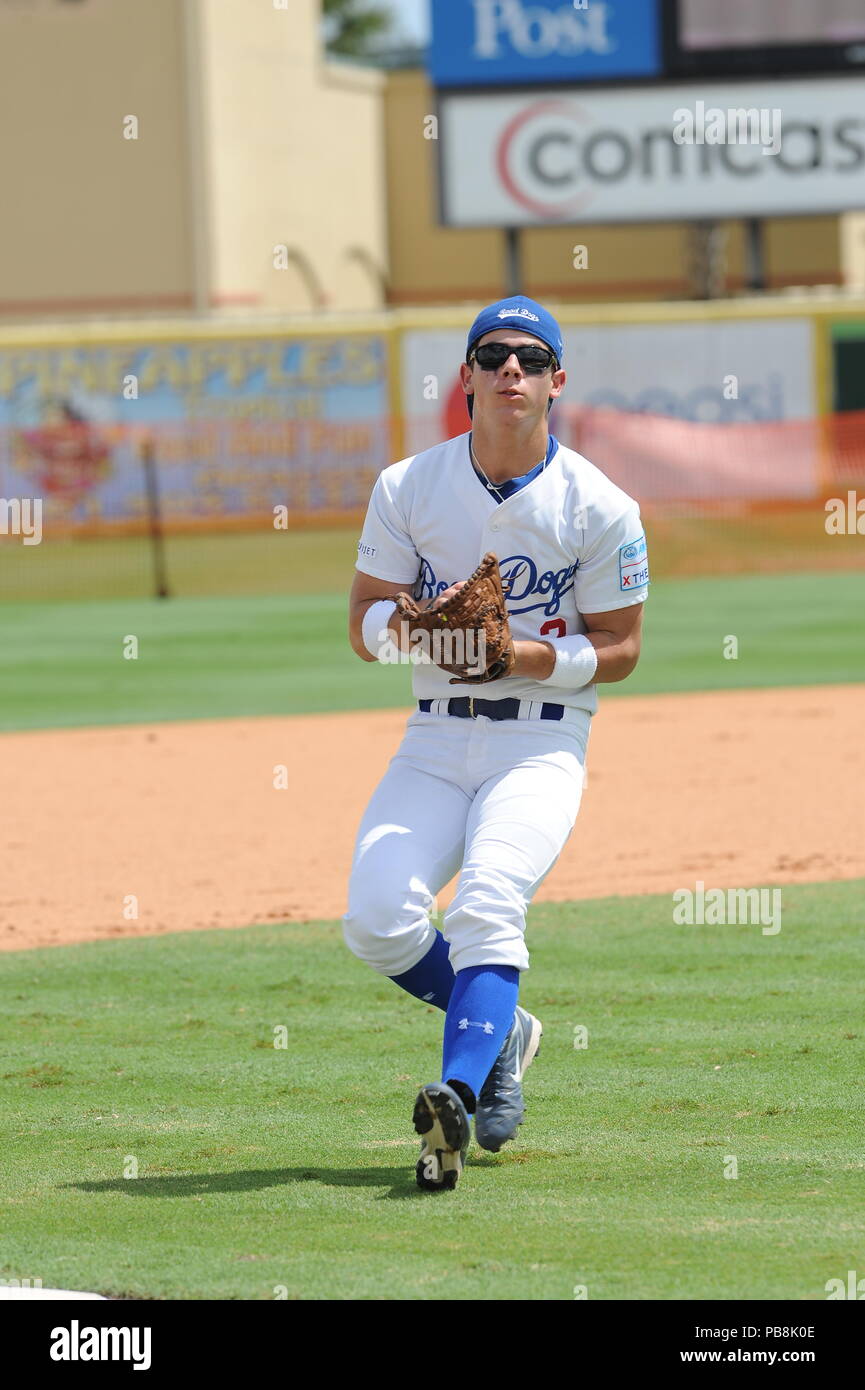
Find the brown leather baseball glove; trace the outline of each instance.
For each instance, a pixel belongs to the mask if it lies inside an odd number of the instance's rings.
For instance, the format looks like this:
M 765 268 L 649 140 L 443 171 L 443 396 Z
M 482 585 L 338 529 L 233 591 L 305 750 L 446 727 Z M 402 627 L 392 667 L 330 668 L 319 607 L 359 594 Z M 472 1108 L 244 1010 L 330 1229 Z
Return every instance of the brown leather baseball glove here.
M 509 674 L 513 668 L 515 657 L 498 560 L 494 553 L 488 552 L 474 572 L 458 591 L 445 601 L 434 599 L 421 606 L 407 593 L 397 593 L 395 601 L 400 617 L 408 624 L 410 634 L 424 633 L 423 639 L 415 639 L 434 663 L 452 674 L 451 684 L 464 683 L 480 684 L 499 679 Z

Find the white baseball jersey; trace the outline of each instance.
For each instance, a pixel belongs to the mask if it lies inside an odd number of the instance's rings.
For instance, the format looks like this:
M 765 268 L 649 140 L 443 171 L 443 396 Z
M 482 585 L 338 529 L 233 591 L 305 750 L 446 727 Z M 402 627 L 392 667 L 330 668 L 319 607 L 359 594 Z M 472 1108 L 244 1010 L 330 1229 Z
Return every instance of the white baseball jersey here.
M 544 640 L 585 632 L 582 614 L 612 611 L 646 600 L 649 580 L 646 543 L 637 503 L 580 454 L 558 443 L 543 472 L 500 502 L 487 489 L 471 463 L 468 432 L 384 469 L 374 485 L 358 550 L 357 570 L 377 578 L 402 585 L 418 599 L 430 599 L 457 581 L 468 578 L 488 550 L 498 556 L 514 640 Z M 574 690 L 514 675 L 484 684 L 450 684 L 450 674 L 426 660 L 413 664 L 413 689 L 416 699 L 438 699 L 470 694 L 487 699 L 514 698 L 552 702 L 594 712 L 598 705 L 595 685 Z

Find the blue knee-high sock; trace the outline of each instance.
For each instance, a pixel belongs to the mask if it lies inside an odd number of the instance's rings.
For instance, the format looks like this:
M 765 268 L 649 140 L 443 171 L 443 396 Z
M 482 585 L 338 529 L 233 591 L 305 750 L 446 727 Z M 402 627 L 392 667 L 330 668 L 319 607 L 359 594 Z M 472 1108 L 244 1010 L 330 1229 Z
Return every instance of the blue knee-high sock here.
M 425 956 L 413 967 L 400 975 L 389 977 L 400 987 L 416 997 L 443 1010 L 447 1009 L 456 977 L 450 963 L 448 945 L 441 933 L 436 930 L 434 942 Z
M 513 1022 L 519 988 L 519 972 L 516 967 L 498 965 L 469 967 L 457 973 L 445 1019 L 443 1049 L 443 1079 L 450 1084 L 456 1080 L 468 1086 L 476 1100 Z

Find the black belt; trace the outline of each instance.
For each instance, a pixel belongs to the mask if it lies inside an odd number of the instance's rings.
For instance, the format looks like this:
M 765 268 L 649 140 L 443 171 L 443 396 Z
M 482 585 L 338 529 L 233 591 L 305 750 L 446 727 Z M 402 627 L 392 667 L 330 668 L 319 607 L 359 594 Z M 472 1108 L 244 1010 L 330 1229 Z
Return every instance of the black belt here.
M 515 698 L 492 701 L 468 697 L 450 698 L 447 707 L 447 714 L 461 718 L 473 718 L 480 715 L 495 720 L 505 720 L 518 719 L 520 700 Z M 561 720 L 564 715 L 564 707 L 558 704 L 542 703 L 539 718 L 549 720 Z M 420 712 L 430 712 L 434 700 L 422 699 L 418 701 Z

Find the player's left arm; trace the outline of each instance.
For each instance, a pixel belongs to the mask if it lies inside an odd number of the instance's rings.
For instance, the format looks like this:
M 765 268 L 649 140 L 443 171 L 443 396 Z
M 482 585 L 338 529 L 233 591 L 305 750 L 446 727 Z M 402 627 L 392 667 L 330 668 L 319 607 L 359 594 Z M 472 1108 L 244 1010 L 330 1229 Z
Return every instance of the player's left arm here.
M 582 615 L 587 635 L 595 648 L 598 664 L 592 683 L 612 683 L 626 679 L 637 666 L 641 650 L 643 603 L 639 602 L 608 612 Z
M 638 663 L 641 647 L 643 603 L 639 602 L 626 607 L 605 612 L 582 615 L 588 638 L 595 649 L 597 660 L 597 669 L 590 684 L 611 683 L 624 680 L 632 673 Z M 544 681 L 552 674 L 555 663 L 555 650 L 551 643 L 540 640 L 515 641 L 516 662 L 511 674 Z

